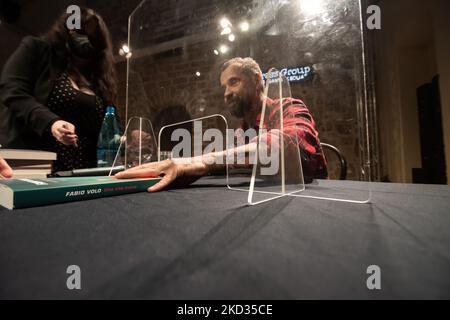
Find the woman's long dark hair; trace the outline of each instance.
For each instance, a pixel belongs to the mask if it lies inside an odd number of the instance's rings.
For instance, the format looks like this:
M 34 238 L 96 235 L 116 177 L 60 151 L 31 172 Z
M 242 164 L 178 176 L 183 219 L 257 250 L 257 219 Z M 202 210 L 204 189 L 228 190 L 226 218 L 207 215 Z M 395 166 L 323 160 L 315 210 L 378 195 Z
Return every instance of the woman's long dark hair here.
M 89 35 L 89 39 L 95 48 L 100 48 L 99 53 L 89 65 L 90 71 L 90 77 L 94 89 L 99 96 L 103 99 L 106 104 L 115 104 L 117 95 L 117 78 L 114 63 L 112 44 L 110 33 L 102 17 L 91 9 L 81 8 L 81 29 L 86 24 L 90 24 L 95 26 L 93 33 Z M 66 23 L 71 14 L 65 13 L 60 16 L 47 33 L 43 36 L 53 47 L 58 55 L 66 58 L 68 71 L 75 73 L 75 77 L 80 76 L 81 72 L 72 63 L 70 58 L 71 54 L 68 47 L 69 33 Z M 81 81 L 78 77 L 75 81 Z

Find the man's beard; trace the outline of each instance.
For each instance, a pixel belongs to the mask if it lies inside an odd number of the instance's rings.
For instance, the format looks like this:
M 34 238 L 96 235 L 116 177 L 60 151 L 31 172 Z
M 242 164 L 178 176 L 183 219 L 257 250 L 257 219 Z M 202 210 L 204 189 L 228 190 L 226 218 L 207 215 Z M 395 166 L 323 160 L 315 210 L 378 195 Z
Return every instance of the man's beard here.
M 250 109 L 251 105 L 250 99 L 247 99 L 236 95 L 232 95 L 231 97 L 227 99 L 226 104 L 228 110 L 230 111 L 231 115 L 237 118 L 244 118 L 245 112 L 245 111 Z

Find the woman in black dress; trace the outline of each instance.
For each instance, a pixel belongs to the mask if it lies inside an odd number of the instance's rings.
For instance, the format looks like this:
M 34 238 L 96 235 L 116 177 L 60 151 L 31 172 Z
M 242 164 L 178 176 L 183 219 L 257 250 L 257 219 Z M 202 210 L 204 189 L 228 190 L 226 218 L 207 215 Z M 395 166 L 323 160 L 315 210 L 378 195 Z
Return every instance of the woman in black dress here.
M 81 29 L 69 30 L 65 24 L 70 14 L 63 14 L 55 23 L 49 32 L 41 37 L 25 37 L 19 47 L 4 66 L 0 81 L 0 143 L 5 148 L 36 149 L 57 152 L 57 161 L 54 162 L 53 171 L 97 167 L 96 152 L 97 141 L 106 107 L 115 103 L 117 87 L 110 34 L 102 18 L 92 10 L 81 8 Z

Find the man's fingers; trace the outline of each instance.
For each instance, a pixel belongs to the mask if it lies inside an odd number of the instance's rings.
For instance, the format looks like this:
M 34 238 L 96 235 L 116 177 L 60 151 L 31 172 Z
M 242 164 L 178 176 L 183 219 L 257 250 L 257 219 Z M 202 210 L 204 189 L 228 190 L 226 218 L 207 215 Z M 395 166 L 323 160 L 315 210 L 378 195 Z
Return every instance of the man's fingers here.
M 137 172 L 143 170 L 148 170 L 146 171 L 152 170 L 157 171 L 157 169 L 156 168 L 152 166 L 148 166 L 148 164 L 144 164 L 146 165 L 142 165 L 131 168 L 126 170 L 127 171 L 119 172 L 122 173 L 126 172 L 128 173 L 132 173 Z
M 132 172 L 142 170 L 149 170 L 156 171 L 160 172 L 167 169 L 170 165 L 168 163 L 164 162 L 152 162 L 150 163 L 142 164 L 142 165 L 131 168 L 125 171 L 127 171 Z
M 165 175 L 161 180 L 161 181 L 156 184 L 148 189 L 147 191 L 150 192 L 156 192 L 161 190 L 165 188 L 171 184 L 175 178 L 171 175 Z
M 140 170 L 135 170 L 133 171 L 129 170 L 117 173 L 115 176 L 116 178 L 121 179 L 140 178 L 154 178 L 159 176 L 161 172 L 160 171 L 152 170 L 148 170 L 142 169 Z
M 161 176 L 163 176 L 160 182 L 159 182 L 147 190 L 149 192 L 155 192 L 163 189 L 170 185 L 177 177 L 177 170 L 173 162 L 168 160 L 161 162 L 155 162 L 146 164 L 117 173 L 115 177 L 119 179 L 142 178 L 155 178 Z

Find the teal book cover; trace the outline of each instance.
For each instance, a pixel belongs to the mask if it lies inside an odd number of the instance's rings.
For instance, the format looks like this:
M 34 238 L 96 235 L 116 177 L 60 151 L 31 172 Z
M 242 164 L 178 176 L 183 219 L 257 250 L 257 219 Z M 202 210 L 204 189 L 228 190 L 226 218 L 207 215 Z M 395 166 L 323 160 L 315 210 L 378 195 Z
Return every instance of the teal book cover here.
M 85 200 L 112 196 L 146 191 L 150 187 L 159 182 L 161 178 L 131 179 L 117 179 L 113 177 L 101 176 L 103 177 L 82 177 L 60 178 L 34 179 L 22 179 L 0 180 L 0 205 L 12 210 L 22 208 L 39 206 L 60 203 Z

